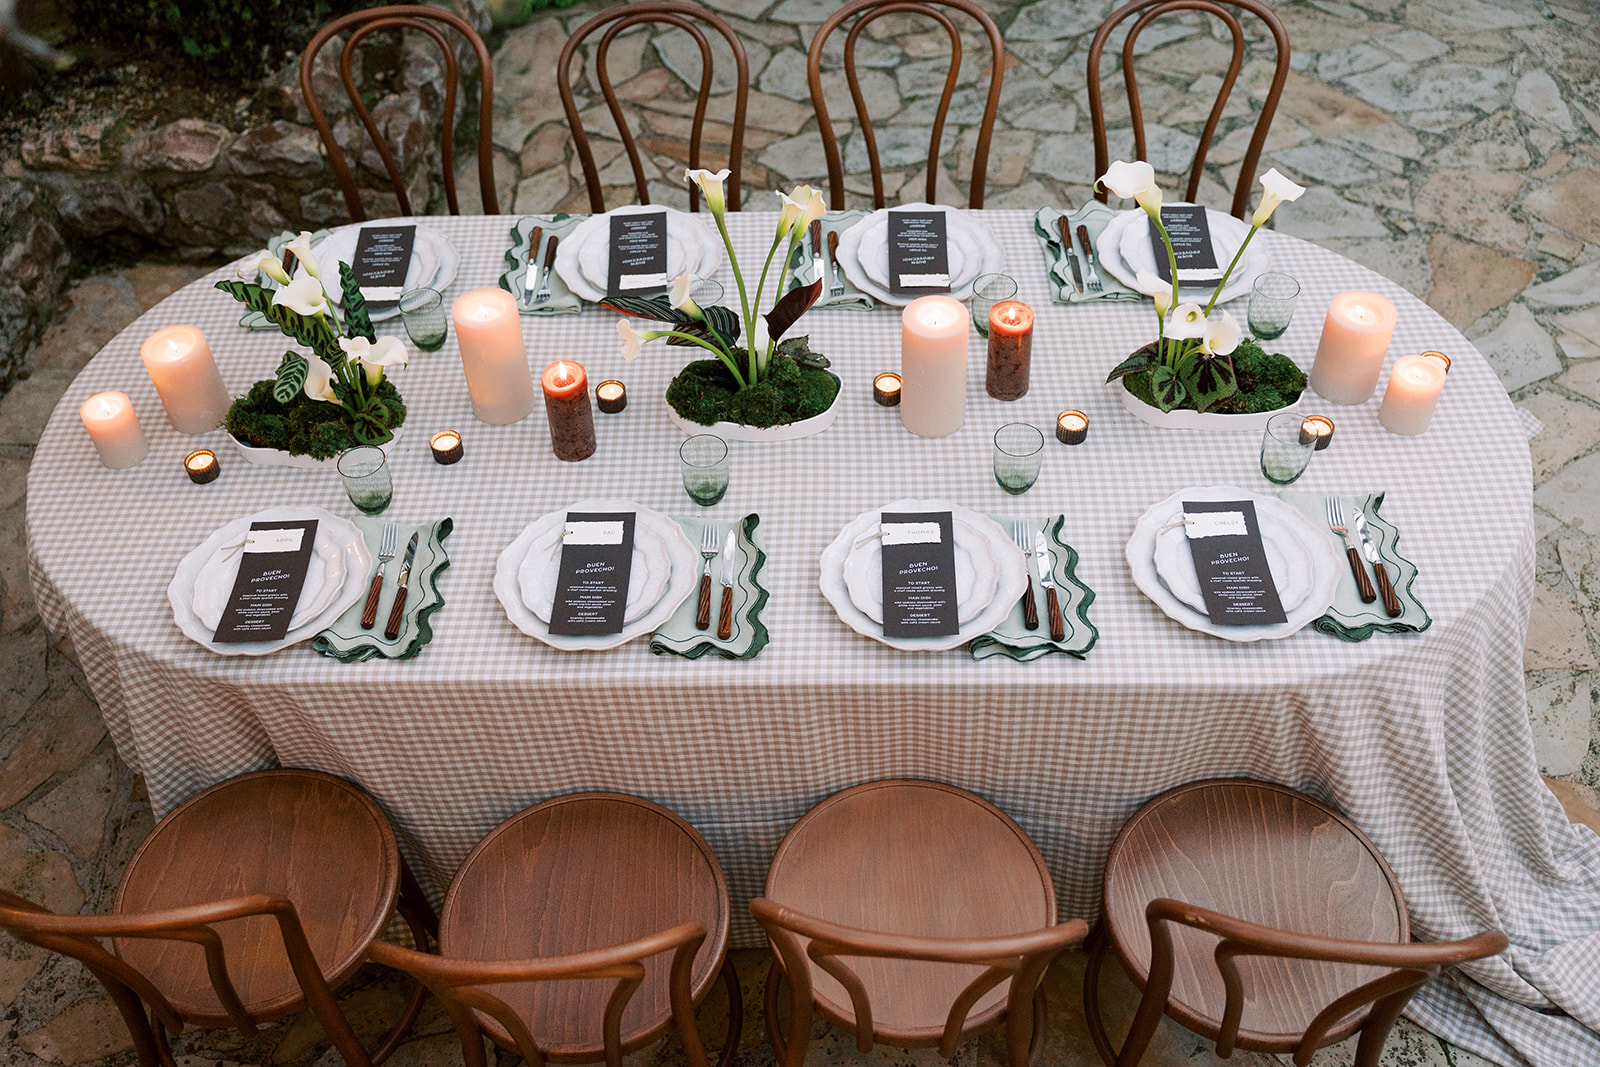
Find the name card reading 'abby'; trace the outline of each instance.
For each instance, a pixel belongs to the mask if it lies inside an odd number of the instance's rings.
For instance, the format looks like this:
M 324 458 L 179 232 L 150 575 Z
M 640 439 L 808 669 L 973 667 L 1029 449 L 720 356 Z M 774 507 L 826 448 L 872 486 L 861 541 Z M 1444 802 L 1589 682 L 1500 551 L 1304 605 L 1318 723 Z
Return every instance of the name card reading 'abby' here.
M 955 577 L 953 518 L 950 512 L 928 513 L 883 513 L 879 519 L 882 534 L 883 634 L 892 637 L 927 637 L 955 635 L 959 630 L 958 605 Z
M 612 215 L 610 219 L 610 248 L 607 291 L 611 294 L 649 296 L 666 292 L 668 265 L 666 212 Z
M 1270 571 L 1254 505 L 1247 500 L 1232 502 L 1183 502 L 1185 530 L 1210 621 L 1219 625 L 1269 625 L 1287 621 Z
M 635 513 L 567 513 L 555 596 L 550 622 L 550 633 L 560 635 L 615 635 L 623 630 L 633 551 Z
M 253 523 L 241 547 L 239 571 L 212 639 L 218 644 L 275 641 L 285 637 L 297 606 L 313 552 L 318 520 Z
M 918 294 L 950 291 L 946 215 L 940 211 L 890 211 L 888 218 L 888 250 L 891 291 L 897 294 Z

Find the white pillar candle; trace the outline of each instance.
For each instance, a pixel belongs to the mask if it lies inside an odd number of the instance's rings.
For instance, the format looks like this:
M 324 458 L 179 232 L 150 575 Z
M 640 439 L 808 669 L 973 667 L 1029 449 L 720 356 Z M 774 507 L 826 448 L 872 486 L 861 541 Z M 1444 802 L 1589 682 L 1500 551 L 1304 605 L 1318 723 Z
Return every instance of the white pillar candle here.
M 515 423 L 532 412 L 535 402 L 535 391 L 522 337 L 520 317 L 514 298 L 506 290 L 485 288 L 469 291 L 457 299 L 452 306 L 452 316 L 474 414 L 481 421 L 494 426 Z
M 1323 398 L 1338 404 L 1361 404 L 1371 397 L 1378 381 L 1396 321 L 1396 312 L 1392 303 L 1379 295 L 1368 292 L 1354 291 L 1339 294 L 1330 302 L 1310 378 L 1310 386 Z
M 223 423 L 231 401 L 204 334 L 192 325 L 175 325 L 157 331 L 146 339 L 141 348 L 142 361 L 155 386 L 171 423 L 179 432 L 194 435 L 214 429 Z
M 901 411 L 903 426 L 914 434 L 926 437 L 944 437 L 956 432 L 964 423 L 966 397 L 969 312 L 964 304 L 943 294 L 916 298 L 902 313 L 902 370 Z
M 102 463 L 110 469 L 124 469 L 139 463 L 148 453 L 148 444 L 127 394 L 115 390 L 94 394 L 81 405 L 80 415 Z
M 1419 435 L 1428 428 L 1446 379 L 1446 367 L 1441 361 L 1425 355 L 1410 355 L 1397 360 L 1391 373 L 1378 415 L 1380 423 L 1391 432 L 1400 435 Z

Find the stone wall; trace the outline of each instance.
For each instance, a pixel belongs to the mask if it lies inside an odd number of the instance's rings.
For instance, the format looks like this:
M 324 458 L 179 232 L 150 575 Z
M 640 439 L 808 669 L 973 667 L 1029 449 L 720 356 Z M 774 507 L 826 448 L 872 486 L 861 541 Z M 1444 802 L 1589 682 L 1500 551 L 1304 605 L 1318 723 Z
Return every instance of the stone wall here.
M 49 204 L 25 181 L 0 177 L 0 393 L 9 387 L 21 365 L 25 353 L 40 332 L 66 281 L 70 256 Z

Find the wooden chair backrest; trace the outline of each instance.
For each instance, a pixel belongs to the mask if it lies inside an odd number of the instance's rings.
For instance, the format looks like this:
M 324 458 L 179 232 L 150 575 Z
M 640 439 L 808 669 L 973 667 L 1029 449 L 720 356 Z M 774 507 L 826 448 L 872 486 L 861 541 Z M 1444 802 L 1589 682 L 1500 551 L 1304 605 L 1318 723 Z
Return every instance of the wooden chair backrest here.
M 1095 177 L 1105 174 L 1111 163 L 1099 74 L 1103 48 L 1119 24 L 1136 14 L 1140 16 L 1128 32 L 1122 48 L 1122 67 L 1137 160 L 1147 160 L 1147 146 L 1134 66 L 1134 51 L 1139 34 L 1158 17 L 1175 11 L 1192 10 L 1214 15 L 1228 27 L 1232 40 L 1231 60 L 1197 146 L 1184 199 L 1190 202 L 1196 201 L 1205 160 L 1229 97 L 1243 65 L 1245 35 L 1239 20 L 1227 7 L 1235 7 L 1259 17 L 1271 34 L 1277 50 L 1274 75 L 1241 165 L 1230 213 L 1245 219 L 1258 162 L 1290 69 L 1290 43 L 1282 22 L 1262 0 L 1134 0 L 1107 16 L 1090 43 L 1087 64 L 1087 86 L 1095 149 Z M 1105 203 L 1107 192 L 1099 189 L 1095 196 Z
M 1006 55 L 999 28 L 987 11 L 971 0 L 852 0 L 827 19 L 813 37 L 808 56 L 808 80 L 828 168 L 830 204 L 833 211 L 845 208 L 844 173 L 839 145 L 830 119 L 821 80 L 821 63 L 826 40 L 837 27 L 854 16 L 860 15 L 847 34 L 844 52 L 844 69 L 868 155 L 873 182 L 875 209 L 886 207 L 881 164 L 874 133 L 855 67 L 855 48 L 862 30 L 877 18 L 896 13 L 920 14 L 932 19 L 945 29 L 951 41 L 950 65 L 933 125 L 928 156 L 925 201 L 934 203 L 940 144 L 949 108 L 959 78 L 962 53 L 960 33 L 954 20 L 937 6 L 958 10 L 976 20 L 986 33 L 991 49 L 990 86 L 975 148 L 969 192 L 969 208 L 982 208 L 990 143 L 1001 94 Z
M 606 27 L 594 54 L 594 73 L 632 167 L 641 204 L 651 203 L 639 152 L 610 79 L 607 63 L 608 48 L 620 33 L 638 24 L 669 24 L 688 33 L 698 47 L 701 60 L 701 76 L 691 128 L 688 167 L 700 169 L 702 136 L 713 78 L 713 59 L 709 40 L 697 22 L 715 29 L 730 45 L 736 66 L 735 104 L 729 153 L 728 208 L 736 211 L 740 208 L 743 143 L 749 88 L 749 65 L 743 43 L 727 22 L 712 11 L 680 0 L 652 0 L 623 4 L 602 12 L 581 25 L 569 38 L 559 58 L 557 68 L 558 89 L 581 164 L 593 213 L 606 211 L 598 169 L 572 90 L 572 66 L 584 41 L 602 27 Z M 689 185 L 690 211 L 699 210 L 699 187 Z
M 403 176 L 392 151 L 370 113 L 352 74 L 352 58 L 357 47 L 370 33 L 387 29 L 414 30 L 428 35 L 439 47 L 445 66 L 446 88 L 440 132 L 440 152 L 447 203 L 451 214 L 460 214 L 455 182 L 453 143 L 459 72 L 455 48 L 441 26 L 457 30 L 476 55 L 480 71 L 477 163 L 484 214 L 499 214 L 493 171 L 492 123 L 493 103 L 493 66 L 488 50 L 478 33 L 464 19 L 450 11 L 424 5 L 395 5 L 365 9 L 337 18 L 320 29 L 304 49 L 299 74 L 301 92 L 339 182 L 352 221 L 364 221 L 367 216 L 349 166 L 315 94 L 313 75 L 317 54 L 332 37 L 350 30 L 340 54 L 339 69 L 344 88 L 358 117 L 379 154 L 396 196 L 401 216 L 414 214 Z

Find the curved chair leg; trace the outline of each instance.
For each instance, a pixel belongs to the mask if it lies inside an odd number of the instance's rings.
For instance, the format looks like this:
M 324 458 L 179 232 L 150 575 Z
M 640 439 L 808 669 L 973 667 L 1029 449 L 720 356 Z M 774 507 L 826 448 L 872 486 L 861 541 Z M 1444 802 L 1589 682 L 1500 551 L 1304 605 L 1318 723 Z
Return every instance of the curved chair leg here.
M 371 1056 L 372 1067 L 381 1067 L 399 1047 L 414 1026 L 419 1016 L 428 991 L 420 981 L 416 981 L 414 990 L 403 1015 L 383 1043 Z M 396 907 L 409 928 L 417 951 L 425 953 L 429 951 L 429 941 L 426 926 L 426 914 L 421 913 L 402 895 Z
M 1035 992 L 1033 1010 L 1032 1030 L 1027 1057 L 1028 1067 L 1037 1067 L 1042 1051 L 1045 1037 L 1047 1004 L 1042 982 Z
M 786 1044 L 776 1016 L 779 1002 L 779 985 L 783 974 L 775 957 L 770 964 L 764 992 L 764 1021 L 768 1042 L 774 1051 L 777 1064 L 782 1065 L 786 1059 Z
M 1367 1020 L 1361 1029 L 1353 1067 L 1376 1067 L 1391 1029 L 1415 989 L 1408 989 L 1401 995 L 1383 998 L 1373 1004 Z M 1302 1067 L 1315 1050 L 1297 1050 L 1294 1061 Z
M 717 1067 L 730 1067 L 740 1048 L 743 1028 L 743 1003 L 742 992 L 737 973 L 730 959 L 724 958 L 721 974 L 727 989 L 729 1003 L 728 1010 L 727 1036 L 719 1057 Z

